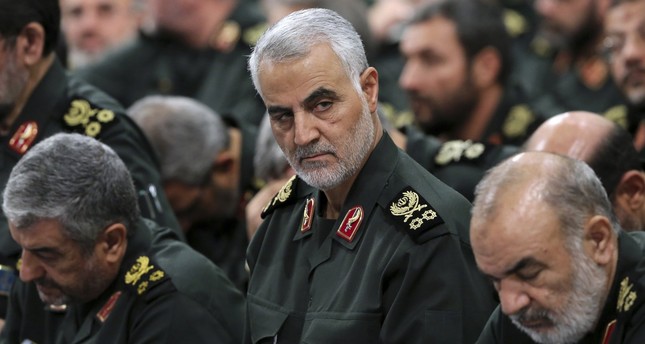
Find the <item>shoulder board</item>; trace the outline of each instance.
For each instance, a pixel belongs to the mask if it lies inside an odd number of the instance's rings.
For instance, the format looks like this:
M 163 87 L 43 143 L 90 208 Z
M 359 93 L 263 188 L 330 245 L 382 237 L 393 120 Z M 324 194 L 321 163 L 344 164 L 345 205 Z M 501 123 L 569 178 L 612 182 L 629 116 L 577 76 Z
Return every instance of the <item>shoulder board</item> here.
M 439 225 L 444 223 L 444 221 L 433 207 L 414 190 L 408 186 L 396 194 L 396 195 L 389 204 L 389 208 L 386 212 L 395 222 L 406 229 L 407 234 L 409 234 L 416 243 L 422 243 L 421 235 Z
M 434 159 L 435 163 L 440 166 L 443 166 L 455 162 L 478 159 L 486 151 L 486 146 L 482 143 L 469 140 L 451 140 L 443 143 L 439 149 Z
M 250 46 L 255 46 L 257 42 L 262 35 L 268 28 L 269 26 L 267 22 L 263 22 L 256 25 L 252 26 L 243 31 L 242 38 L 243 42 Z
M 139 296 L 140 295 L 144 294 L 149 288 L 169 278 L 165 272 L 153 263 L 148 256 L 139 256 L 126 273 L 124 277 L 124 283 L 135 290 Z
M 518 138 L 526 135 L 531 124 L 537 119 L 527 104 L 518 104 L 511 108 L 503 124 L 502 131 L 507 138 Z
M 104 127 L 112 124 L 115 120 L 115 114 L 112 110 L 95 107 L 87 100 L 78 98 L 71 101 L 69 108 L 65 115 L 63 117 L 64 125 L 72 131 L 83 134 L 90 137 L 96 138 L 100 137 L 101 132 Z
M 276 209 L 285 205 L 292 203 L 296 198 L 296 194 L 297 176 L 295 175 L 289 179 L 263 209 L 261 215 L 263 219 L 270 214 Z

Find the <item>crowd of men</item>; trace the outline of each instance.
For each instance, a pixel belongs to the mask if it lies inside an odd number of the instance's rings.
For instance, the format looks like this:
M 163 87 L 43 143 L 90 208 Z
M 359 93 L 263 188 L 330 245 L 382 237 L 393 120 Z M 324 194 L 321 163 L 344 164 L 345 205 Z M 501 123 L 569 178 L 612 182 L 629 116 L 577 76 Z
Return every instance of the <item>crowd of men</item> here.
M 0 191 L 0 343 L 645 343 L 645 0 L 0 0 Z

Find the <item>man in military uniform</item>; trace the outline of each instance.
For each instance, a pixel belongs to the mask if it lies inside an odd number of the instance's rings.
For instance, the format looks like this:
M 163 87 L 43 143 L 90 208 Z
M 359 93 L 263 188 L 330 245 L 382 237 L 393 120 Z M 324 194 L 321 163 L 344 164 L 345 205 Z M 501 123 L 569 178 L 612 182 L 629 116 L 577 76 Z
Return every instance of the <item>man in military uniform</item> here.
M 613 2 L 605 21 L 605 35 L 604 48 L 609 58 L 612 75 L 614 80 L 627 100 L 630 117 L 635 123 L 639 123 L 638 129 L 634 135 L 634 142 L 638 150 L 645 155 L 645 34 L 643 28 L 645 24 L 645 0 L 622 0 Z
M 601 114 L 632 132 L 638 122 L 629 118 L 623 97 L 611 78 L 609 66 L 600 52 L 601 50 L 603 21 L 611 0 L 573 0 L 569 1 L 549 0 L 535 0 L 534 5 L 538 19 L 538 27 L 533 36 L 517 45 L 515 51 L 515 66 L 512 79 L 527 97 L 532 108 L 547 118 L 568 111 L 582 110 Z
M 522 100 L 522 95 L 507 82 L 511 64 L 510 39 L 503 22 L 500 8 L 480 1 L 460 0 L 456 1 L 442 1 L 422 7 L 414 16 L 404 31 L 400 46 L 406 61 L 400 80 L 400 86 L 408 92 L 416 123 L 426 134 L 433 135 L 443 140 L 470 140 L 493 144 L 521 144 L 542 120 Z
M 614 208 L 615 213 L 622 228 L 629 231 L 645 229 L 645 173 L 637 152 L 633 144 L 631 135 L 624 129 L 615 123 L 597 114 L 586 112 L 575 111 L 555 116 L 544 122 L 533 134 L 526 143 L 524 147 L 525 151 L 544 151 L 568 156 L 586 162 L 594 171 L 601 181 Z
M 308 9 L 290 14 L 267 31 L 260 39 L 249 60 L 249 66 L 254 82 L 268 109 L 274 136 L 297 175 L 281 189 L 264 211 L 264 221 L 251 241 L 247 254 L 250 276 L 248 293 L 246 342 L 403 343 L 473 343 L 495 303 L 491 287 L 477 271 L 467 238 L 470 204 L 461 196 L 435 178 L 399 149 L 382 129 L 377 113 L 378 74 L 369 66 L 358 35 L 349 23 L 333 11 L 322 9 Z
M 178 95 L 192 97 L 202 102 L 224 116 L 258 124 L 264 112 L 261 100 L 256 93 L 247 72 L 245 62 L 257 34 L 253 29 L 263 21 L 256 3 L 240 0 L 153 0 L 150 10 L 155 26 L 144 33 L 132 44 L 110 56 L 100 63 L 78 71 L 78 75 L 106 92 L 127 107 L 139 99 L 151 94 Z
M 244 268 L 245 255 L 248 242 L 245 229 L 244 210 L 247 201 L 254 194 L 253 173 L 253 154 L 257 132 L 255 126 L 239 125 L 230 120 L 226 123 L 212 110 L 194 99 L 176 96 L 149 96 L 140 100 L 128 109 L 128 113 L 142 129 L 159 157 L 163 187 L 185 233 L 189 245 L 210 259 L 227 273 L 230 279 L 242 290 L 246 290 L 248 275 Z
M 13 290 L 3 338 L 9 343 L 83 343 L 239 343 L 242 339 L 244 312 L 244 299 L 220 269 L 176 238 L 172 232 L 140 217 L 136 193 L 127 168 L 113 150 L 96 140 L 77 134 L 60 133 L 41 142 L 23 157 L 13 169 L 4 192 L 3 209 L 8 219 L 11 235 L 23 248 L 19 277 L 25 284 Z M 43 305 L 66 306 L 67 310 L 56 331 L 45 332 L 38 324 L 50 315 L 43 314 Z M 37 293 L 42 301 L 40 305 L 29 303 Z
M 612 212 L 612 207 L 602 185 L 591 168 L 579 160 L 544 152 L 527 152 L 508 160 L 494 168 L 478 186 L 471 223 L 471 240 L 478 267 L 492 280 L 499 294 L 500 306 L 492 315 L 478 342 L 483 344 L 494 343 L 645 343 L 645 306 L 645 273 L 642 268 L 645 261 L 645 253 L 642 232 L 629 233 L 622 231 Z
M 181 235 L 178 224 L 161 188 L 159 173 L 151 151 L 147 142 L 136 126 L 124 113 L 120 106 L 101 92 L 78 80 L 67 77 L 63 68 L 53 52 L 60 30 L 60 12 L 57 0 L 28 0 L 22 1 L 0 0 L 0 132 L 2 147 L 0 154 L 0 185 L 4 186 L 12 168 L 18 161 L 35 143 L 58 132 L 78 132 L 97 139 L 111 146 L 125 162 L 131 172 L 139 198 L 139 202 L 143 215 L 175 230 Z M 20 247 L 11 239 L 4 215 L 0 215 L 0 264 L 13 268 L 20 254 Z M 2 279 L 3 293 L 7 292 L 11 282 L 5 274 Z M 0 304 L 0 311 L 6 308 Z

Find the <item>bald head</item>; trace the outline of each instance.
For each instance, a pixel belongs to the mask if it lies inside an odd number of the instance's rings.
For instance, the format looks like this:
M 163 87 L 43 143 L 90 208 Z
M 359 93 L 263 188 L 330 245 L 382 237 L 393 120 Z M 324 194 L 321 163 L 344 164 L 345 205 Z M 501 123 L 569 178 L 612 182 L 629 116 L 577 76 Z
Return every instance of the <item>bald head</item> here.
M 588 162 L 592 159 L 600 144 L 607 139 L 614 129 L 615 124 L 602 116 L 591 112 L 576 111 L 561 114 L 553 117 L 543 123 L 531 136 L 527 141 L 525 145 L 525 151 L 541 151 L 555 153 L 568 156 L 577 159 Z

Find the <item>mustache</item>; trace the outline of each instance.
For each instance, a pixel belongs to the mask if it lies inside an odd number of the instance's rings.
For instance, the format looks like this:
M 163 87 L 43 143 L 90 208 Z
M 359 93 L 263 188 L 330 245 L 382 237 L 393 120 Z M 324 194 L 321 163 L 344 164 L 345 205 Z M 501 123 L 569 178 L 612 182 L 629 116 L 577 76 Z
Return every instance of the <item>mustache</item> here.
M 321 154 L 330 154 L 335 155 L 336 151 L 334 147 L 330 144 L 321 142 L 317 142 L 304 146 L 297 146 L 295 152 L 294 151 L 295 158 L 299 161 L 309 157 Z
M 532 310 L 528 308 L 521 310 L 517 313 L 509 316 L 514 322 L 521 324 L 542 322 L 543 323 L 549 323 L 553 324 L 554 321 L 547 310 L 543 309 Z
M 627 83 L 633 78 L 633 74 L 638 73 L 645 75 L 645 65 L 633 65 L 631 66 L 627 66 L 626 68 L 625 75 L 622 79 L 622 84 L 626 84 Z

